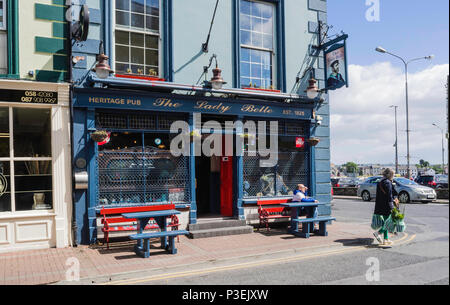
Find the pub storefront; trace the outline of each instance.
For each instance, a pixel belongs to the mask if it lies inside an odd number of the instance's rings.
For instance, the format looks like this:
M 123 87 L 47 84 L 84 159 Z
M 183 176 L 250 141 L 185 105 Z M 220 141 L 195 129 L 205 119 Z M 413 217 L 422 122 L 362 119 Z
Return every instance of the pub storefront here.
M 35 248 L 66 247 L 71 243 L 71 194 L 69 89 L 68 85 L 4 80 L 0 82 L 0 252 Z
M 182 230 L 203 217 L 231 217 L 253 223 L 257 217 L 256 199 L 260 198 L 291 197 L 297 184 L 302 183 L 309 185 L 311 181 L 311 148 L 306 140 L 310 135 L 311 123 L 313 119 L 313 107 L 311 103 L 282 103 L 278 101 L 264 101 L 255 99 L 212 97 L 108 88 L 76 88 L 74 92 L 74 149 L 75 175 L 85 173 L 89 179 L 86 189 L 77 189 L 75 207 L 79 243 L 92 243 L 100 236 L 98 213 L 102 208 L 159 204 L 173 202 L 181 213 L 180 221 Z M 256 149 L 265 136 L 266 148 L 270 147 L 270 138 L 276 138 L 278 145 L 275 153 L 276 163 L 268 162 L 271 158 Z M 181 133 L 188 134 L 188 143 L 183 142 L 177 147 L 189 153 L 178 155 L 172 152 L 171 145 Z M 253 122 L 259 128 L 258 122 L 266 122 L 264 134 L 260 128 L 251 134 L 247 128 Z M 186 125 L 188 129 L 171 132 L 171 127 L 174 121 Z M 93 141 L 93 133 L 106 132 L 107 138 L 103 141 Z M 211 139 L 218 135 L 222 145 L 219 149 Z M 233 150 L 226 150 L 227 136 L 233 144 Z M 277 122 L 278 130 L 274 132 L 269 127 L 271 122 Z M 205 153 L 205 147 L 210 148 L 217 153 Z M 232 130 L 227 129 L 228 124 L 234 124 Z

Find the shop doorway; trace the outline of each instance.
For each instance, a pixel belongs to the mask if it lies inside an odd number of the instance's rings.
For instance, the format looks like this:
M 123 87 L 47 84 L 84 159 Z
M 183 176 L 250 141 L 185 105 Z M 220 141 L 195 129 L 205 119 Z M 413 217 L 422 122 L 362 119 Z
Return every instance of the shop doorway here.
M 233 202 L 234 190 L 233 185 L 234 177 L 233 156 L 210 156 L 212 157 L 201 155 L 203 156 L 196 157 L 195 163 L 196 169 L 196 199 L 198 216 L 203 217 L 211 216 L 212 217 L 218 216 L 225 217 L 233 217 Z

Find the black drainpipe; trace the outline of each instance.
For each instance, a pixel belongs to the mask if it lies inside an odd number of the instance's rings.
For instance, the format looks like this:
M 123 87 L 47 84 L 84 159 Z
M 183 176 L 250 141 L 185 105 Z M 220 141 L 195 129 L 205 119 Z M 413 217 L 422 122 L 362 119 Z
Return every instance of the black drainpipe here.
M 72 58 L 72 20 L 68 20 L 68 38 L 66 44 L 67 44 L 68 64 L 68 73 L 69 93 L 70 115 L 70 138 L 71 156 L 70 154 L 71 163 L 72 185 L 71 183 L 72 201 L 72 217 L 71 221 L 72 231 L 72 246 L 77 246 L 77 232 L 75 198 L 75 189 L 74 164 L 74 149 L 73 126 L 73 92 L 74 86 L 73 88 L 72 70 L 73 72 L 72 63 L 73 65 Z

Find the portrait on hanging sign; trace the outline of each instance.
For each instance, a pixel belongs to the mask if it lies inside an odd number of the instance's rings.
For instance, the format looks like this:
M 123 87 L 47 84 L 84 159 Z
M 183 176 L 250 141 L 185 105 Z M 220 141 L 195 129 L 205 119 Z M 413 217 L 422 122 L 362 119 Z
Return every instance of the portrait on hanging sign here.
M 326 69 L 326 73 L 327 77 L 326 79 L 327 85 L 326 85 L 329 90 L 332 90 L 340 88 L 347 84 L 347 75 L 345 49 L 345 45 L 341 45 L 338 47 L 333 47 L 325 53 Z

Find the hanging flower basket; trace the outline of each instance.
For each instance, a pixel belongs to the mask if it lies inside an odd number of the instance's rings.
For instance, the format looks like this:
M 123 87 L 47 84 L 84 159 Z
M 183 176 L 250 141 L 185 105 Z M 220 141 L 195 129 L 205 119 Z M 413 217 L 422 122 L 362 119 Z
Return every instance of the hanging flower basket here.
M 320 141 L 320 139 L 318 138 L 311 138 L 307 140 L 308 142 L 311 146 L 316 146 Z
M 98 130 L 96 131 L 91 133 L 90 135 L 92 140 L 98 143 L 103 142 L 109 137 L 109 133 L 107 131 L 103 130 Z

